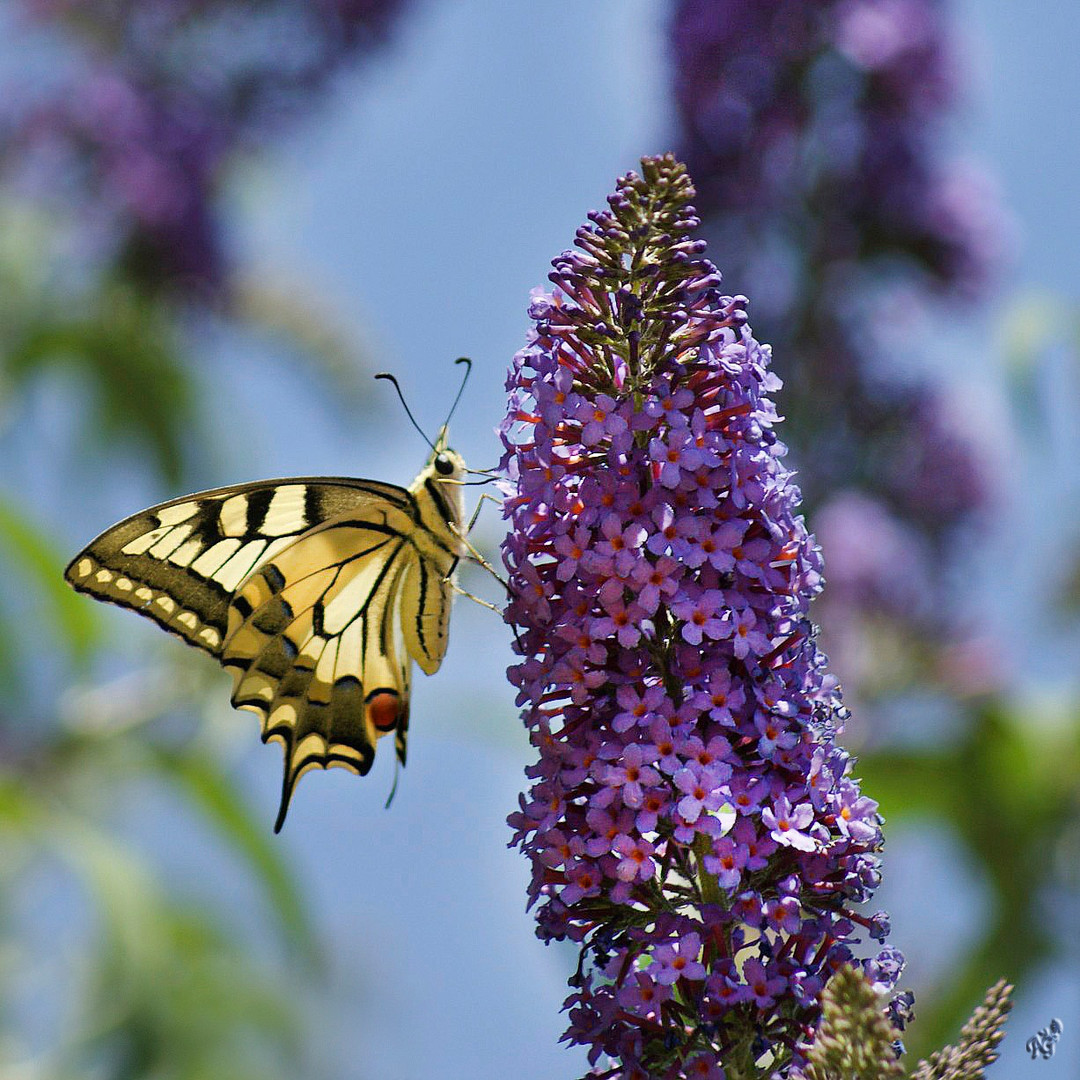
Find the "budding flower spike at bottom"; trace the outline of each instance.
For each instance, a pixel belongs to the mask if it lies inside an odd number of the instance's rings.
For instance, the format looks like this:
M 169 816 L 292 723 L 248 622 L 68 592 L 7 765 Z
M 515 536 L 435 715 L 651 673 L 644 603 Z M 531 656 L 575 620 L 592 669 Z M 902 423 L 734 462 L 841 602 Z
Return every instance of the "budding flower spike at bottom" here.
M 513 596 L 506 610 L 521 661 L 509 670 L 538 759 L 526 771 L 532 785 L 511 818 L 513 840 L 532 861 L 531 899 L 542 940 L 570 940 L 581 946 L 564 1041 L 588 1047 L 593 1076 L 624 1080 L 782 1076 L 799 1063 L 820 1016 L 820 992 L 838 967 L 857 962 L 879 992 L 893 987 L 904 961 L 891 947 L 860 963 L 851 951 L 863 930 L 880 941 L 888 932 L 887 917 L 855 913 L 879 882 L 880 820 L 875 802 L 861 794 L 848 754 L 833 742 L 847 713 L 817 645 L 807 609 L 822 583 L 820 553 L 797 511 L 800 494 L 782 464 L 769 351 L 750 334 L 744 297 L 727 295 L 695 232 L 694 190 L 683 166 L 668 156 L 642 160 L 642 175 L 628 174 L 554 265 L 551 292 L 535 292 L 529 311 L 535 326 L 509 371 L 509 410 L 501 428 L 510 533 L 502 548 Z

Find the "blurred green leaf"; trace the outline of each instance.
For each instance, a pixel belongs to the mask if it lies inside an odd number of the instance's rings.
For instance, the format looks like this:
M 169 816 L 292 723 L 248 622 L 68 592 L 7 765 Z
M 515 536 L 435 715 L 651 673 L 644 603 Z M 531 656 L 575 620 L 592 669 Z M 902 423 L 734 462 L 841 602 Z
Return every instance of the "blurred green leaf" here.
M 1080 613 L 1080 544 L 1074 543 L 1074 549 L 1065 560 L 1058 588 L 1052 592 L 1050 607 L 1063 619 L 1075 619 Z
M 20 776 L 0 774 L 0 829 L 5 835 L 5 839 L 10 839 L 15 835 L 25 832 L 33 818 L 35 807 L 33 794 Z
M 45 370 L 61 368 L 82 374 L 92 396 L 84 412 L 95 441 L 119 434 L 150 450 L 154 467 L 170 485 L 180 480 L 184 439 L 195 425 L 193 386 L 182 355 L 180 325 L 184 310 L 126 278 L 98 278 L 89 284 L 70 272 L 69 237 L 57 216 L 0 191 L 0 402 Z
M 36 756 L 30 774 L 0 777 L 0 831 L 5 869 L 55 853 L 74 871 L 85 890 L 75 903 L 92 906 L 98 928 L 71 969 L 76 975 L 71 991 L 75 1015 L 58 1031 L 42 1058 L 22 1063 L 18 1075 L 57 1080 L 283 1080 L 302 1074 L 303 1032 L 310 983 L 289 968 L 277 968 L 258 958 L 249 939 L 224 923 L 213 910 L 167 896 L 151 867 L 67 804 L 70 784 L 62 779 L 75 765 L 70 740 L 66 740 L 56 786 L 48 754 Z M 39 961 L 8 956 L 9 979 Z
M 183 440 L 194 424 L 192 384 L 178 351 L 175 311 L 165 302 L 141 295 L 131 287 L 115 284 L 58 308 L 55 302 L 28 312 L 20 324 L 7 328 L 4 361 L 10 381 L 18 387 L 49 366 L 63 366 L 84 372 L 93 384 L 94 438 L 129 437 L 148 447 L 155 466 L 166 481 L 175 485 L 182 475 Z
M 294 954 L 314 971 L 321 967 L 322 959 L 318 943 L 312 931 L 303 900 L 281 854 L 281 847 L 275 845 L 266 823 L 256 819 L 215 762 L 207 758 L 157 747 L 151 749 L 153 758 L 163 775 L 181 787 L 195 805 L 199 806 L 222 837 L 248 864 L 264 888 L 282 926 L 285 938 Z
M 1034 376 L 1039 354 L 1056 340 L 1061 340 L 1062 335 L 1073 320 L 1067 303 L 1050 292 L 1030 291 L 1015 298 L 1004 312 L 1000 327 L 1002 353 L 1008 371 L 1026 381 Z
M 321 973 L 324 958 L 308 917 L 308 909 L 284 856 L 286 850 L 274 841 L 267 822 L 254 816 L 216 758 L 190 746 L 165 745 L 155 737 L 150 719 L 176 704 L 172 699 L 150 700 L 138 724 L 70 726 L 49 744 L 46 777 L 48 788 L 66 806 L 80 806 L 79 814 L 93 814 L 113 790 L 146 775 L 166 781 L 200 811 L 232 851 L 246 864 L 280 926 L 282 939 L 292 957 L 313 977 Z
M 85 664 L 100 638 L 95 614 L 64 581 L 62 573 L 66 561 L 46 535 L 26 518 L 12 501 L 0 495 L 0 544 L 9 566 L 15 566 L 45 600 L 42 609 L 60 640 L 77 663 Z M 3 633 L 3 641 L 18 640 L 18 634 Z M 0 645 L 0 667 L 4 664 L 3 649 Z
M 1068 299 L 1050 292 L 1030 291 L 1017 297 L 1006 309 L 999 325 L 1000 350 L 1005 362 L 1004 370 L 1009 399 L 1021 430 L 1025 431 L 1029 440 L 1046 426 L 1045 388 L 1048 378 L 1047 367 L 1055 353 L 1065 350 L 1075 369 L 1080 358 L 1080 308 Z M 1059 380 L 1051 375 L 1050 382 L 1058 386 Z
M 0 609 L 0 682 L 7 688 L 7 692 L 13 696 L 21 694 L 25 687 L 25 678 L 15 650 L 12 645 L 16 638 L 12 621 L 4 617 L 4 613 Z
M 1004 976 L 1019 985 L 1058 949 L 1057 928 L 1039 908 L 1060 869 L 1048 855 L 1061 837 L 1080 826 L 1080 719 L 1073 706 L 1054 724 L 1045 723 L 1046 709 L 1022 711 L 999 700 L 989 700 L 974 711 L 963 739 L 941 749 L 885 751 L 865 755 L 859 760 L 865 791 L 872 792 L 888 822 L 934 817 L 950 821 L 992 891 L 989 920 L 977 944 L 950 970 L 949 981 L 936 995 L 926 995 L 919 1021 L 906 1040 L 914 1053 L 924 1056 L 943 1043 L 981 1000 L 986 987 Z
M 204 910 L 175 903 L 165 896 L 146 867 L 104 835 L 73 819 L 56 817 L 51 820 L 51 837 L 66 859 L 79 870 L 95 898 L 101 925 L 83 1000 L 84 1017 L 76 1028 L 65 1037 L 58 1077 L 106 1076 L 113 1080 L 208 1080 L 222 1076 L 241 1080 L 295 1075 L 300 1054 L 299 1011 L 286 984 L 253 962 L 238 941 Z
M 308 918 L 306 905 L 284 857 L 285 849 L 274 841 L 267 821 L 256 818 L 223 770 L 218 757 L 199 748 L 197 739 L 178 746 L 173 740 L 163 741 L 157 720 L 177 709 L 187 712 L 200 695 L 202 665 L 188 664 L 184 655 L 179 665 L 153 675 L 111 683 L 102 694 L 85 690 L 77 700 L 68 699 L 74 710 L 63 726 L 63 734 L 50 742 L 49 783 L 66 805 L 101 806 L 103 795 L 143 775 L 164 781 L 179 791 L 188 804 L 201 811 L 226 844 L 247 865 L 278 922 L 290 954 L 313 975 L 321 971 L 322 955 Z M 214 679 L 210 681 L 213 692 L 221 688 Z

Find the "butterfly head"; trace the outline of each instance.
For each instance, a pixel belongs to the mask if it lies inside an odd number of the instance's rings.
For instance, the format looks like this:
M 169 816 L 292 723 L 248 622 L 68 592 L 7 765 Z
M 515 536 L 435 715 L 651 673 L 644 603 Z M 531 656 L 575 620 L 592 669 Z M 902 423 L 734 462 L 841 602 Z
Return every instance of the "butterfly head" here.
M 435 441 L 433 451 L 429 458 L 427 465 L 434 474 L 435 478 L 450 482 L 460 481 L 466 473 L 466 467 L 462 456 L 447 445 L 448 435 L 448 428 L 444 425 Z

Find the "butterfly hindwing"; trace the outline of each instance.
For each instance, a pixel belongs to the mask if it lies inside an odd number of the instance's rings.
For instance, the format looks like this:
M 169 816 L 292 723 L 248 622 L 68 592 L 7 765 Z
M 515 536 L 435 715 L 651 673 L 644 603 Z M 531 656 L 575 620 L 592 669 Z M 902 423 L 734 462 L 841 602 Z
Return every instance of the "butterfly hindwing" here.
M 352 519 L 332 522 L 301 537 L 255 573 L 237 595 L 229 612 L 229 627 L 220 659 L 234 674 L 233 704 L 259 715 L 264 741 L 279 740 L 286 751 L 281 816 L 297 780 L 309 768 L 339 765 L 363 775 L 372 767 L 377 738 L 395 731 L 402 759 L 409 704 L 409 652 L 401 629 L 400 582 L 421 559 L 405 530 Z

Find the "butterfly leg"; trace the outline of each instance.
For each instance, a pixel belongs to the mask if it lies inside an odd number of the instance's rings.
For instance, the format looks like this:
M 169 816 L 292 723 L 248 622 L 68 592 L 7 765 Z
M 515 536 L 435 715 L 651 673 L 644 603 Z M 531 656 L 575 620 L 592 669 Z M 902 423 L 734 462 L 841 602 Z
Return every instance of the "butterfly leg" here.
M 509 583 L 498 573 L 468 539 L 468 535 L 474 527 L 485 501 L 489 501 L 501 506 L 501 500 L 485 493 L 480 496 L 473 514 L 464 530 L 457 530 L 459 538 L 467 550 L 471 559 L 483 568 L 500 583 L 509 595 L 510 591 Z
M 512 595 L 508 581 L 501 576 L 472 544 L 468 540 L 464 535 L 460 535 L 459 538 L 466 548 L 470 558 L 484 569 L 502 585 L 508 595 Z
M 466 533 L 471 532 L 477 520 L 484 502 L 487 501 L 493 502 L 501 508 L 502 504 L 501 500 L 485 492 L 481 493 L 474 511 L 465 530 Z
M 466 536 L 460 537 L 475 561 L 490 572 L 507 591 L 508 597 L 513 595 L 508 582 L 499 575 L 476 550 L 469 542 Z M 471 532 L 477 520 L 485 499 L 502 507 L 502 501 L 486 493 L 482 493 L 466 529 L 465 533 Z M 516 643 L 521 649 L 521 641 L 516 627 L 512 627 Z M 493 605 L 478 601 L 486 606 L 498 611 Z M 498 474 L 491 473 L 491 479 L 497 478 Z M 460 592 L 465 592 L 455 585 L 452 586 Z M 480 473 L 486 472 L 482 470 L 471 470 Z M 472 594 L 465 593 L 468 597 Z M 475 600 L 478 598 L 470 597 Z
M 455 581 L 448 578 L 443 580 L 457 593 L 470 599 L 476 603 L 501 615 L 501 610 L 495 605 L 478 597 L 459 586 Z

